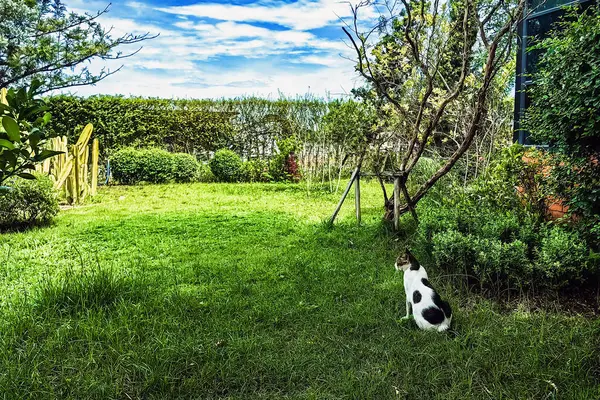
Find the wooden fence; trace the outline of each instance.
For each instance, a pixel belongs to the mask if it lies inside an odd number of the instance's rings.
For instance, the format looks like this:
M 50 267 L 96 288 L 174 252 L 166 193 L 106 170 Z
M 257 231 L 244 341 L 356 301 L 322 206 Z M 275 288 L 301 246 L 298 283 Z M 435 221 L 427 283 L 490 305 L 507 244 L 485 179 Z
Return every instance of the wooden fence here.
M 96 194 L 98 181 L 98 168 L 99 146 L 98 139 L 93 139 L 91 146 L 89 144 L 93 130 L 92 124 L 88 124 L 83 130 L 76 144 L 69 146 L 66 136 L 53 138 L 50 142 L 49 148 L 53 150 L 62 152 L 64 153 L 48 159 L 41 164 L 35 167 L 37 172 L 49 175 L 53 181 L 55 186 L 64 197 L 69 204 L 76 204 L 82 202 L 88 195 L 92 196 Z

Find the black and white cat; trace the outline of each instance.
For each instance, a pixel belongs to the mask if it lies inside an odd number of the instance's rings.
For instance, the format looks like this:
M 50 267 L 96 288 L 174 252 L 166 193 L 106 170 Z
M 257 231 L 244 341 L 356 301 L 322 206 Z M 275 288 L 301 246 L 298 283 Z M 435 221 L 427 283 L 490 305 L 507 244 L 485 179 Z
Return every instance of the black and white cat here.
M 416 324 L 419 328 L 427 330 L 436 330 L 440 332 L 447 330 L 450 326 L 452 317 L 452 312 L 449 304 L 441 299 L 428 280 L 428 276 L 425 270 L 408 250 L 405 255 L 400 255 L 397 259 L 395 265 L 396 270 L 400 270 L 404 271 L 404 287 L 406 295 L 406 316 L 402 319 L 409 319 L 412 310 Z

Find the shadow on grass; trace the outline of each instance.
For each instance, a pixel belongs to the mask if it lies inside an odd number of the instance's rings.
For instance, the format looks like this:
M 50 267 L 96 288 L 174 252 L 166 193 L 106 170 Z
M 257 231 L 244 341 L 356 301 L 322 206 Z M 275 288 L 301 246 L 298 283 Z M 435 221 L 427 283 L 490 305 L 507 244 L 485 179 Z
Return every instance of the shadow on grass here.
M 32 306 L 35 311 L 47 315 L 55 314 L 59 316 L 76 314 L 83 312 L 101 310 L 108 311 L 120 302 L 135 302 L 146 298 L 149 290 L 148 285 L 141 278 L 103 267 L 98 265 L 89 269 L 82 265 L 79 271 L 67 270 L 56 278 L 45 277 L 35 289 Z
M 9 225 L 0 225 L 0 234 L 15 233 L 20 233 L 29 231 L 35 229 L 40 229 L 55 226 L 55 221 L 51 219 L 51 220 L 31 222 L 27 222 L 13 223 Z

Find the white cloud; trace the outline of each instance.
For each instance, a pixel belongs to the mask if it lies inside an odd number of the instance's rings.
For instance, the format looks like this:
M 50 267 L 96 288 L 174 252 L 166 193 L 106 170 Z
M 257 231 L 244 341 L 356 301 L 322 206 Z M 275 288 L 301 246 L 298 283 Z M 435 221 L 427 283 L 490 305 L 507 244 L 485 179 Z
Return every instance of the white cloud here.
M 178 47 L 176 42 L 169 42 L 172 44 L 171 51 L 178 54 L 185 52 L 203 57 L 207 57 L 223 55 L 242 56 L 254 58 L 285 53 L 289 54 L 297 48 L 311 48 L 330 51 L 345 52 L 347 49 L 341 40 L 333 41 L 319 38 L 312 33 L 294 30 L 272 30 L 247 24 L 228 21 L 214 24 L 200 23 L 196 24 L 190 21 L 177 21 L 174 26 L 189 31 L 199 39 L 193 44 L 185 43 L 186 47 Z
M 342 68 L 350 70 L 354 70 L 353 69 L 355 63 L 351 59 L 345 58 L 339 55 L 323 54 L 311 54 L 297 57 L 291 62 L 298 64 L 313 64 L 325 66 L 330 67 Z
M 194 14 L 175 15 L 158 13 L 159 18 L 138 16 L 145 12 L 157 14 L 152 8 L 142 3 L 128 3 L 129 8 L 121 6 L 114 18 L 112 14 L 101 16 L 100 21 L 105 28 L 114 27 L 111 34 L 118 36 L 128 33 L 161 33 L 158 38 L 142 43 L 143 49 L 133 57 L 124 60 L 110 61 L 94 60 L 89 68 L 97 72 L 104 66 L 113 70 L 124 64 L 124 69 L 94 86 L 88 86 L 70 89 L 80 95 L 102 94 L 115 94 L 162 97 L 200 98 L 231 97 L 244 95 L 277 96 L 279 92 L 292 96 L 309 92 L 322 96 L 330 92 L 334 95 L 348 93 L 354 86 L 362 84 L 355 73 L 353 63 L 339 56 L 353 57 L 353 51 L 340 40 L 325 39 L 302 29 L 336 23 L 337 19 L 331 7 L 349 7 L 346 3 L 329 0 L 321 0 L 311 3 L 307 0 L 289 4 L 269 0 L 253 6 L 238 6 L 219 4 L 206 4 L 197 6 L 217 7 L 222 22 L 212 24 L 197 21 Z M 270 19 L 291 29 L 273 30 L 247 23 L 254 21 L 268 21 Z M 233 56 L 242 58 L 224 66 L 218 64 L 221 56 Z M 122 49 L 124 53 L 136 50 L 139 46 L 133 45 Z M 264 10 L 271 9 L 264 19 L 256 11 Z M 243 14 L 237 7 L 245 9 Z M 129 12 L 131 6 L 137 9 Z
M 346 1 L 334 0 L 299 0 L 293 3 L 285 3 L 275 0 L 271 0 L 243 5 L 239 5 L 216 3 L 201 3 L 184 6 L 158 7 L 157 10 L 167 13 L 239 22 L 269 22 L 299 30 L 305 30 L 319 28 L 339 22 L 339 18 L 347 18 L 351 16 L 350 4 Z M 365 13 L 368 19 L 372 17 L 370 9 L 365 8 Z
M 216 71 L 191 73 L 185 76 L 160 74 L 150 71 L 135 70 L 127 66 L 123 71 L 110 77 L 94 86 L 81 87 L 76 89 L 77 94 L 86 96 L 99 93 L 159 97 L 196 98 L 210 98 L 233 97 L 248 95 L 254 95 L 262 97 L 277 97 L 279 92 L 292 96 L 310 93 L 325 97 L 329 92 L 332 96 L 346 95 L 358 82 L 355 74 L 351 69 L 327 68 L 303 71 L 281 71 L 277 69 L 243 69 L 229 70 L 222 73 Z

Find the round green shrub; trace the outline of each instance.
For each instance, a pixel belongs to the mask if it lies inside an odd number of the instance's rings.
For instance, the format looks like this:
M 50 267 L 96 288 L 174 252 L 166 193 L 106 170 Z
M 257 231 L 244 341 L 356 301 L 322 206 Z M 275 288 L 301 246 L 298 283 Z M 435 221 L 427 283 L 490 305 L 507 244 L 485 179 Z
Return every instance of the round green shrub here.
M 15 229 L 50 223 L 59 210 L 57 193 L 52 182 L 47 176 L 43 175 L 35 174 L 36 180 L 28 180 L 20 178 L 13 178 L 5 183 L 11 190 L 0 192 L 0 230 Z
M 199 167 L 197 180 L 204 183 L 215 182 L 216 178 L 213 173 L 208 163 L 199 163 Z
M 217 179 L 218 181 L 227 182 L 234 182 L 240 180 L 242 169 L 242 162 L 239 156 L 233 151 L 226 149 L 220 149 L 215 154 L 209 164 L 211 170 Z
M 140 159 L 139 155 L 140 151 L 133 148 L 125 148 L 116 152 L 111 158 L 111 169 L 112 177 L 121 184 L 133 184 L 138 183 L 141 179 L 139 172 L 139 167 Z
M 200 166 L 195 157 L 189 154 L 183 153 L 176 153 L 172 154 L 173 162 L 173 167 L 172 174 L 175 181 L 181 183 L 185 183 L 197 181 L 199 177 L 199 172 Z
M 537 267 L 537 271 L 543 278 L 557 282 L 561 286 L 565 284 L 569 281 L 581 281 L 585 272 L 592 272 L 592 265 L 588 265 L 589 251 L 584 241 L 576 231 L 568 231 L 558 226 L 554 226 L 545 233 L 541 240 L 538 254 Z
M 140 151 L 138 167 L 138 172 L 142 181 L 153 183 L 165 183 L 173 180 L 173 158 L 172 154 L 164 150 L 156 149 L 145 149 Z
M 111 158 L 112 177 L 122 184 L 135 184 L 140 182 L 159 183 L 165 183 L 175 179 L 173 171 L 175 162 L 172 154 L 164 150 L 158 149 L 143 149 L 125 148 L 116 152 Z

